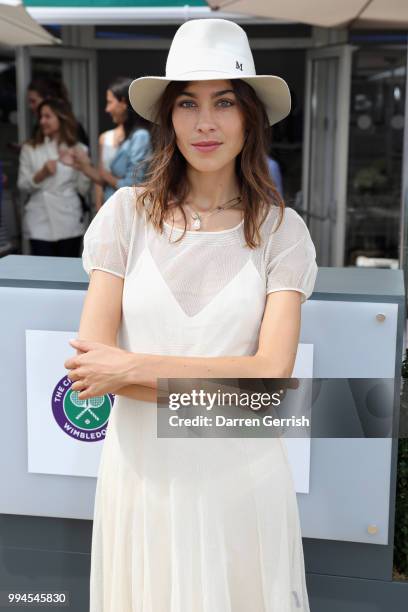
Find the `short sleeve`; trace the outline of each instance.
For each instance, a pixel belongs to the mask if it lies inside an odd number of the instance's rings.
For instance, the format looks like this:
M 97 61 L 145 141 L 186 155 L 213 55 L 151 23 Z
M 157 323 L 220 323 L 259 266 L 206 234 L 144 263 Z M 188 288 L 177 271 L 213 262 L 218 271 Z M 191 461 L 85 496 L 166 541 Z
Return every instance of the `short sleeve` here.
M 103 204 L 93 219 L 84 236 L 84 246 L 82 256 L 83 267 L 89 276 L 93 269 L 103 270 L 124 279 L 126 268 L 133 224 L 136 212 L 135 192 L 133 188 L 126 187 L 118 190 Z
M 35 175 L 32 158 L 32 147 L 26 143 L 22 147 L 20 153 L 19 162 L 19 166 L 17 184 L 19 190 L 23 192 L 30 193 L 40 188 L 40 185 L 35 183 L 33 180 L 34 173 Z
M 285 208 L 283 218 L 278 229 L 274 229 L 270 235 L 266 249 L 266 294 L 283 290 L 294 290 L 301 293 L 301 303 L 305 302 L 313 292 L 318 270 L 316 259 L 316 251 L 307 226 L 301 216 L 293 208 Z

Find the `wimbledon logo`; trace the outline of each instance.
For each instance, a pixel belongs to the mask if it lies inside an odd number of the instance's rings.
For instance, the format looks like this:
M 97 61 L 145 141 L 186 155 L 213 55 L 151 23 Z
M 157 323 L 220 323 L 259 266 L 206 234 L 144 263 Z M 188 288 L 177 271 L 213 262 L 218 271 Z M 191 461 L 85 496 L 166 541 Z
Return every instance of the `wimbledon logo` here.
M 72 381 L 65 375 L 57 384 L 54 389 L 52 396 L 52 409 L 54 417 L 60 428 L 68 435 L 73 438 L 87 442 L 91 442 L 103 440 L 106 435 L 106 429 L 114 398 L 114 394 L 106 394 L 103 396 L 94 397 L 87 399 L 78 399 L 79 392 L 71 389 Z

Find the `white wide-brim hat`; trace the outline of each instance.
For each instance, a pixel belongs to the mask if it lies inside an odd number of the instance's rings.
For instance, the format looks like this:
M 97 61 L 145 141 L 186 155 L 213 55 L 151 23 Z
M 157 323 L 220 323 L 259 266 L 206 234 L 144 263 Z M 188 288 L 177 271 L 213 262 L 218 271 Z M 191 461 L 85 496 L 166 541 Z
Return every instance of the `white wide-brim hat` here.
M 239 25 L 231 21 L 222 19 L 197 19 L 188 21 L 181 25 L 175 34 L 167 57 L 165 77 L 147 76 L 138 78 L 132 82 L 129 88 L 130 103 L 135 111 L 150 122 L 156 122 L 156 104 L 168 84 L 172 81 L 225 80 L 240 79 L 248 83 L 255 91 L 258 97 L 264 105 L 271 126 L 289 115 L 291 107 L 291 100 L 289 88 L 285 80 L 276 75 L 257 75 L 252 54 L 246 33 Z

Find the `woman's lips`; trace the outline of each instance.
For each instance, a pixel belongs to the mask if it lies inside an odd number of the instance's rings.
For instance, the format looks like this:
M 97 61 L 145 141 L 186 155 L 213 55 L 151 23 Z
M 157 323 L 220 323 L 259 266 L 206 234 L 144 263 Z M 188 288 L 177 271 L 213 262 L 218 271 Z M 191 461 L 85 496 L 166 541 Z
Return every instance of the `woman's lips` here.
M 211 152 L 217 149 L 222 144 L 219 142 L 210 142 L 208 143 L 196 143 L 192 145 L 195 149 L 201 152 Z

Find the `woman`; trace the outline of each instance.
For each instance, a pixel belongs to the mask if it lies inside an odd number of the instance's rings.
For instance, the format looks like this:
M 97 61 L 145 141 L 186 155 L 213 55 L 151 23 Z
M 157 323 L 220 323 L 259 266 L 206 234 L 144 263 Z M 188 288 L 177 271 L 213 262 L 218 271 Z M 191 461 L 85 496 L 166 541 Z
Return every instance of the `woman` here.
M 63 82 L 57 79 L 46 76 L 38 76 L 31 80 L 27 88 L 27 97 L 28 105 L 32 113 L 36 120 L 33 129 L 32 135 L 34 138 L 38 128 L 39 115 L 38 113 L 40 104 L 47 98 L 60 99 L 64 101 L 72 108 L 67 88 Z M 77 121 L 77 131 L 78 141 L 89 147 L 89 139 L 81 123 Z
M 110 114 L 113 121 L 116 125 L 114 129 L 108 130 L 99 135 L 99 172 L 102 173 L 105 171 L 110 173 L 111 169 L 111 164 L 116 155 L 119 145 L 123 142 L 125 134 L 124 133 L 123 123 L 121 121 L 123 114 L 121 110 L 121 102 L 113 93 L 109 88 L 106 93 L 106 106 L 105 111 Z M 105 201 L 103 185 L 97 183 L 95 186 L 95 203 L 96 211 L 98 211 Z M 111 87 L 115 88 L 115 83 Z M 128 117 L 133 117 L 130 113 Z
M 151 152 L 150 135 L 147 128 L 148 122 L 133 111 L 129 101 L 128 92 L 131 80 L 126 78 L 119 78 L 108 87 L 106 98 L 106 110 L 111 116 L 113 121 L 117 126 L 114 133 L 113 144 L 116 149 L 110 160 L 110 166 L 109 170 L 101 163 L 98 170 L 92 166 L 89 158 L 79 155 L 75 158 L 76 166 L 97 184 L 104 186 L 104 197 L 105 201 L 119 188 L 142 182 L 147 168 L 147 160 Z
M 30 109 L 33 115 L 36 116 L 40 105 L 45 98 L 58 98 L 69 102 L 68 97 L 68 92 L 66 86 L 59 80 L 45 75 L 43 76 L 38 76 L 32 79 L 27 87 L 27 101 Z
M 67 88 L 63 82 L 57 79 L 45 76 L 38 76 L 31 80 L 27 88 L 27 100 L 29 108 L 33 116 L 33 122 L 31 132 L 31 138 L 35 138 L 39 128 L 39 106 L 46 98 L 61 99 L 72 109 Z M 79 142 L 89 146 L 89 140 L 86 131 L 80 122 L 76 120 L 76 129 Z M 9 147 L 16 153 L 20 153 L 22 146 L 18 143 L 9 143 Z M 83 202 L 84 211 L 89 210 L 86 202 Z
M 35 137 L 23 145 L 20 156 L 18 179 L 18 188 L 28 196 L 28 201 L 25 207 L 24 223 L 29 235 L 32 255 L 38 255 L 75 257 L 79 256 L 84 228 L 82 220 L 82 209 L 80 195 L 85 196 L 90 186 L 90 180 L 73 166 L 73 154 L 80 149 L 85 155 L 88 148 L 77 140 L 76 121 L 68 104 L 64 100 L 50 98 L 43 101 L 38 108 L 39 116 L 39 128 Z
M 103 447 L 95 502 L 91 576 L 91 611 L 206 612 L 309 612 L 300 527 L 294 486 L 284 444 L 279 438 L 246 438 L 170 439 L 157 436 L 156 395 L 158 378 L 290 378 L 299 340 L 301 305 L 312 293 L 317 271 L 314 247 L 304 221 L 293 209 L 286 209 L 270 179 L 266 162 L 267 128 L 288 114 L 291 103 L 286 83 L 277 76 L 256 76 L 246 33 L 236 24 L 222 19 L 189 20 L 178 29 L 167 59 L 166 77 L 144 77 L 133 82 L 129 97 L 138 112 L 159 126 L 148 180 L 136 190 L 120 189 L 97 214 L 85 236 L 83 260 L 90 282 L 77 340 L 71 341 L 78 354 L 65 362 L 74 390 L 82 400 L 110 392 L 117 393 Z

